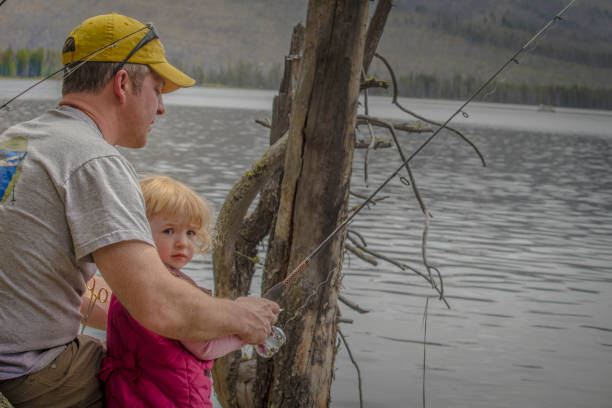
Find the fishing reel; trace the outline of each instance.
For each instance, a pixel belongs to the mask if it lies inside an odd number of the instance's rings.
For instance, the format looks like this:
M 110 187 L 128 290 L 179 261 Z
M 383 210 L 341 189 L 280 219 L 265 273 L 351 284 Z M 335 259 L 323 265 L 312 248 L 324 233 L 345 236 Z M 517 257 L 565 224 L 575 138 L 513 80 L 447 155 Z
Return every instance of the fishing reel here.
M 272 326 L 272 332 L 263 343 L 255 346 L 251 345 L 247 345 L 242 348 L 242 358 L 245 360 L 252 358 L 253 350 L 260 356 L 263 358 L 269 359 L 277 353 L 282 345 L 286 343 L 286 336 L 283 331 L 283 330 L 276 326 Z M 285 284 L 284 282 L 279 282 L 267 291 L 262 297 L 273 301 L 278 302 L 281 297 Z M 283 312 L 282 308 L 279 312 Z
M 268 359 L 275 355 L 286 341 L 286 336 L 282 330 L 276 326 L 272 326 L 272 334 L 261 344 L 254 346 L 249 344 L 242 348 L 242 359 L 247 360 L 251 358 L 254 350 L 260 357 Z

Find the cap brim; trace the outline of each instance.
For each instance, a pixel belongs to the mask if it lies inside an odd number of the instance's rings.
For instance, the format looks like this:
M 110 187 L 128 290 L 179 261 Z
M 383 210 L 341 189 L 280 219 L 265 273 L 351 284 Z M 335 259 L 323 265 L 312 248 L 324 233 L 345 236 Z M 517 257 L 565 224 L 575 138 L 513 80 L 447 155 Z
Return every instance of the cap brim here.
M 184 73 L 167 62 L 160 62 L 162 63 L 148 64 L 150 68 L 165 79 L 165 84 L 162 90 L 162 93 L 168 93 L 184 87 L 190 87 L 195 84 L 195 80 Z

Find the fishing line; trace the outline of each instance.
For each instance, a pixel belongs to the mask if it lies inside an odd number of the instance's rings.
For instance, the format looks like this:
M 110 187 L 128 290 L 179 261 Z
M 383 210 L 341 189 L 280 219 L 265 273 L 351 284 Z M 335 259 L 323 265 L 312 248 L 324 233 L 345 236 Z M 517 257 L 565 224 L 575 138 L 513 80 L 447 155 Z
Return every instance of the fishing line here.
M 94 51 L 81 59 L 59 69 L 40 80 L 29 87 L 0 106 L 0 110 L 5 109 L 10 110 L 9 104 L 11 103 L 43 82 L 53 77 L 63 70 L 65 73 L 63 77 L 64 79 L 68 77 L 78 69 L 85 63 L 107 49 L 113 46 L 139 32 L 146 29 L 150 29 L 150 24 L 148 24 L 143 27 Z M 1 6 L 4 3 L 0 3 Z
M 298 309 L 294 313 L 290 318 L 286 320 L 282 326 L 282 328 L 286 328 L 289 323 L 297 318 L 303 311 L 308 305 L 313 297 L 318 293 L 322 286 L 326 285 L 330 281 L 334 271 L 336 268 L 335 266 L 330 269 L 325 280 L 321 282 L 313 289 L 308 297 Z
M 463 110 L 474 99 L 488 86 L 492 83 L 494 79 L 512 63 L 518 63 L 518 56 L 526 50 L 543 34 L 556 22 L 562 20 L 562 16 L 573 4 L 577 0 L 572 0 L 554 16 L 534 35 L 517 51 L 482 85 L 423 143 L 364 201 L 339 225 L 282 281 L 271 287 L 264 295 L 264 297 L 274 300 L 280 299 L 284 288 L 292 282 L 295 278 L 328 243 L 349 223 L 405 166 L 429 144 L 448 123 L 460 113 L 467 115 Z
M 260 356 L 267 359 L 273 357 L 285 343 L 287 338 L 283 330 L 292 321 L 302 314 L 302 313 L 310 303 L 311 300 L 316 296 L 320 289 L 330 281 L 337 266 L 333 266 L 329 271 L 326 279 L 318 284 L 311 292 L 301 306 L 296 309 L 291 317 L 285 321 L 281 328 L 281 325 L 271 327 L 271 334 L 265 339 L 263 343 L 256 345 L 246 345 L 241 348 L 242 355 L 241 359 L 246 360 L 251 359 L 254 351 Z M 279 311 L 282 312 L 283 308 Z

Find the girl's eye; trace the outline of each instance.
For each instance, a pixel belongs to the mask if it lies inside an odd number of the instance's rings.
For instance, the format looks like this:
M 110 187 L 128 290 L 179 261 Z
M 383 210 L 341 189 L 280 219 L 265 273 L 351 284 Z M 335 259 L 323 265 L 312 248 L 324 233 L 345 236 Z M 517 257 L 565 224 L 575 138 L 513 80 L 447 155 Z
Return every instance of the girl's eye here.
M 168 228 L 162 231 L 165 234 L 172 234 L 174 232 L 172 228 Z
M 187 235 L 190 237 L 194 237 L 196 234 L 196 232 L 191 230 L 189 230 L 188 232 L 187 230 Z

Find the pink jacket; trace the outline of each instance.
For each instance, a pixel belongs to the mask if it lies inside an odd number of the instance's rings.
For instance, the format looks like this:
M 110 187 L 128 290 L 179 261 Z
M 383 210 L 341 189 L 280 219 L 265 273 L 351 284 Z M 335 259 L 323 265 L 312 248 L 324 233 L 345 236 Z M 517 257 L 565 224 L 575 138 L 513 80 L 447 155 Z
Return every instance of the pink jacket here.
M 106 395 L 106 404 L 107 408 L 186 407 L 212 407 L 210 400 L 212 382 L 205 370 L 212 370 L 213 360 L 197 360 L 179 341 L 166 338 L 149 331 L 132 318 L 113 294 L 110 305 L 107 338 L 107 357 L 103 358 L 102 367 L 97 377 L 105 383 Z
M 156 407 L 172 408 L 195 407 L 213 407 L 210 401 L 212 384 L 209 375 L 213 365 L 213 359 L 240 348 L 243 343 L 235 336 L 229 336 L 206 343 L 185 342 L 169 339 L 149 331 L 137 322 L 113 295 L 109 306 L 107 337 L 107 357 L 103 358 L 102 367 L 97 377 L 105 383 L 106 404 L 108 408 L 119 407 L 123 408 Z M 170 270 L 172 274 L 195 283 L 180 271 Z

